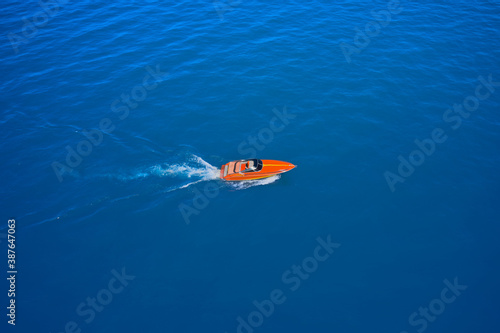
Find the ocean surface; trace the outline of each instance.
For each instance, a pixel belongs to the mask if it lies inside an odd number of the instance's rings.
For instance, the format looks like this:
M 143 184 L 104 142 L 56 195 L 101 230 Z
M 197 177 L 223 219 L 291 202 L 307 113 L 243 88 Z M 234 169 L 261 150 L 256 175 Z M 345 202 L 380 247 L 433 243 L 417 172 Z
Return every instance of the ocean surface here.
M 236 1 L 7 1 L 2 1 L 0 52 L 0 169 L 2 173 L 0 212 L 0 304 L 1 332 L 238 332 L 242 333 L 287 332 L 497 332 L 499 327 L 500 183 L 500 3 L 496 1 Z M 218 169 L 230 160 L 252 158 L 284 160 L 298 166 L 290 172 L 257 182 L 229 183 L 218 179 Z M 7 249 L 14 243 L 15 295 L 8 296 L 11 285 Z M 15 322 L 7 315 L 15 299 Z M 8 232 L 16 237 L 9 243 Z

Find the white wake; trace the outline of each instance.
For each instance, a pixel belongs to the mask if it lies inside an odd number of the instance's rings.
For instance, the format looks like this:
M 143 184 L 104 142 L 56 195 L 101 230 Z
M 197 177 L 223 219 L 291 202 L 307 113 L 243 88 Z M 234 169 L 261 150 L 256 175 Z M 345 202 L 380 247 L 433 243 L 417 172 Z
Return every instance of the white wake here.
M 179 179 L 180 181 L 190 179 L 194 181 L 184 184 L 170 187 L 166 190 L 169 192 L 175 190 L 184 188 L 202 181 L 214 180 L 219 178 L 219 170 L 214 166 L 204 160 L 200 157 L 192 154 L 184 163 L 163 163 L 139 169 L 131 174 L 119 174 L 107 175 L 108 177 L 117 179 L 121 181 L 126 181 L 156 177 L 159 178 Z
M 180 178 L 202 178 L 199 180 L 211 180 L 219 178 L 219 170 L 214 166 L 205 161 L 200 157 L 193 154 L 189 161 L 181 164 L 161 164 L 153 166 L 148 169 L 147 174 L 161 177 Z

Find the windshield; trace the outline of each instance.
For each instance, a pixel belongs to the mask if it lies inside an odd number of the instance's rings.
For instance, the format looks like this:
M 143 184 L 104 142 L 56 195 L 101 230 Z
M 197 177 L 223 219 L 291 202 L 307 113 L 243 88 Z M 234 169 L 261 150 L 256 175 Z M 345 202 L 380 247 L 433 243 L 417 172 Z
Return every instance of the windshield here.
M 261 160 L 257 159 L 250 159 L 248 160 L 244 160 L 240 162 L 240 168 L 241 172 L 245 173 L 246 172 L 257 172 L 261 170 L 262 170 L 263 164 Z

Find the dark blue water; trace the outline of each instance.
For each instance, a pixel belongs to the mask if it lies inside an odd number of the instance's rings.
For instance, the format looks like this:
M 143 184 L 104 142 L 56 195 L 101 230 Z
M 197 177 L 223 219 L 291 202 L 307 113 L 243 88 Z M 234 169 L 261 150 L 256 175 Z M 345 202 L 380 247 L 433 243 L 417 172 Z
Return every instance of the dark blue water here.
M 0 295 L 2 332 L 466 332 L 495 332 L 498 325 L 499 235 L 500 11 L 499 1 L 339 1 L 289 1 L 277 3 L 223 0 L 219 1 L 114 1 L 6 2 L 2 3 L 0 161 L 2 175 L 0 236 L 2 280 Z M 299 166 L 287 174 L 260 181 L 230 184 L 217 179 L 218 168 L 227 161 L 253 157 L 288 161 Z M 15 297 L 7 297 L 8 218 L 16 218 L 15 241 L 16 278 Z M 15 326 L 7 323 L 10 299 L 16 299 Z

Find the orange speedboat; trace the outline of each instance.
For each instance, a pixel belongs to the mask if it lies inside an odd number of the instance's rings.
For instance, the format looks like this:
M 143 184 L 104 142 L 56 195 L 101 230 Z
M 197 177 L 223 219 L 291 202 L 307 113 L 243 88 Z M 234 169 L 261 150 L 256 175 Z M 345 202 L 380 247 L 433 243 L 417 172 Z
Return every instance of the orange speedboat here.
M 239 160 L 230 162 L 222 166 L 220 172 L 220 178 L 229 181 L 239 181 L 260 179 L 269 177 L 289 171 L 296 167 L 296 166 L 290 163 L 281 161 L 273 160 L 248 159 L 246 160 Z

